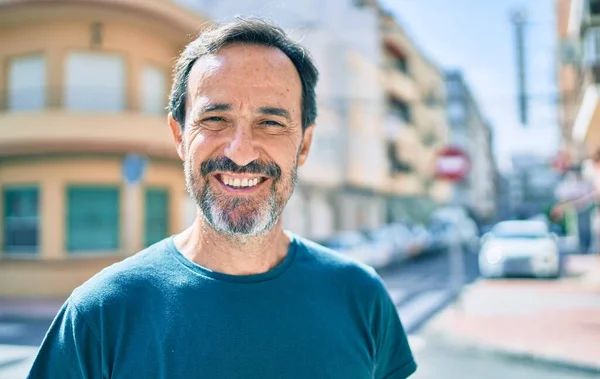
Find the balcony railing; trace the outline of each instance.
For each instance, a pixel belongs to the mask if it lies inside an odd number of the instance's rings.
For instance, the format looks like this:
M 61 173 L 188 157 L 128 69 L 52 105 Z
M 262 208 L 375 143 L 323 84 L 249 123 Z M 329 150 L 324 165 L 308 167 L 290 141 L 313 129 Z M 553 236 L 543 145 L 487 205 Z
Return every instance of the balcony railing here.
M 165 91 L 136 91 L 137 104 L 133 104 L 130 98 L 130 91 L 122 87 L 103 87 L 99 86 L 89 87 L 71 87 L 51 88 L 40 86 L 31 86 L 29 87 L 9 89 L 0 94 L 0 111 L 17 112 L 30 112 L 51 109 L 64 109 L 75 112 L 114 113 L 131 111 L 154 115 L 163 115 L 167 113 L 166 107 L 167 101 Z

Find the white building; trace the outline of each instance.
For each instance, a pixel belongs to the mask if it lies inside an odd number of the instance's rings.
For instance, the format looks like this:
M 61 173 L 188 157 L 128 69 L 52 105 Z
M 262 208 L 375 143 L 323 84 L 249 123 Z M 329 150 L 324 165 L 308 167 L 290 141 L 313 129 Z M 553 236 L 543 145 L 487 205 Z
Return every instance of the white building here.
M 497 206 L 497 168 L 492 149 L 492 131 L 483 116 L 478 104 L 460 72 L 453 71 L 446 74 L 446 79 L 448 98 L 448 117 L 451 128 L 450 139 L 451 144 L 460 148 L 469 155 L 471 163 L 471 170 L 469 175 L 464 181 L 457 184 L 454 189 L 453 202 L 466 207 L 482 219 L 489 219 L 495 215 Z

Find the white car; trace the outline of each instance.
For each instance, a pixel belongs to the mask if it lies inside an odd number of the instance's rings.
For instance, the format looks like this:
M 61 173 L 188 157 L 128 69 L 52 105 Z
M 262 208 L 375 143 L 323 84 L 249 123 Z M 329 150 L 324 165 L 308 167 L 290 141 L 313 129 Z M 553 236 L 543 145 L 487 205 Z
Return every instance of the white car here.
M 544 222 L 528 220 L 501 221 L 488 233 L 482 237 L 482 244 L 478 258 L 480 272 L 483 277 L 530 276 L 549 278 L 559 277 L 561 272 L 561 257 L 557 243 L 557 237 L 549 231 L 547 226 Z
M 374 268 L 378 269 L 386 266 L 392 259 L 392 245 L 388 244 L 381 240 L 372 240 L 360 232 L 354 231 L 346 231 L 338 234 L 329 240 L 324 244 L 330 248 L 364 263 Z

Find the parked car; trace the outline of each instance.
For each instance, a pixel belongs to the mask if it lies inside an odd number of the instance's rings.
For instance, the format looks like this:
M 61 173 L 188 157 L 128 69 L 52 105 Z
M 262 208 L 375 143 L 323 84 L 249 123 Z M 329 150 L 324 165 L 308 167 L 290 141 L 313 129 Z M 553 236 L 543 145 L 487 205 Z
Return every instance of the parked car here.
M 544 222 L 532 220 L 512 220 L 498 223 L 491 231 L 482 237 L 482 246 L 480 250 L 478 259 L 480 272 L 483 277 L 530 276 L 552 278 L 559 277 L 562 269 L 562 264 L 556 236 L 549 231 L 548 227 Z
M 419 242 L 414 233 L 408 225 L 404 223 L 395 223 L 389 225 L 384 228 L 385 232 L 389 234 L 390 238 L 393 242 L 395 247 L 394 252 L 394 261 L 401 261 L 420 255 L 422 251 L 422 247 Z
M 455 225 L 446 221 L 434 220 L 429 226 L 429 242 L 426 248 L 426 253 L 440 253 L 447 252 L 453 246 L 461 244 L 461 237 Z
M 392 244 L 369 232 L 348 231 L 340 233 L 325 241 L 324 245 L 345 255 L 362 262 L 375 268 L 380 268 L 390 263 L 392 259 Z
M 394 241 L 389 234 L 380 229 L 379 230 L 369 231 L 364 233 L 368 239 L 369 251 L 367 256 L 362 259 L 364 262 L 375 268 L 381 268 L 390 264 L 394 259 L 394 255 L 395 245 Z
M 444 233 L 445 243 L 446 243 L 445 248 L 449 248 L 455 244 L 458 243 L 463 250 L 471 253 L 476 254 L 480 246 L 479 230 L 475 221 L 468 216 L 465 212 L 437 212 L 432 218 L 432 224 L 438 224 L 443 225 L 438 227 L 438 233 Z M 458 241 L 454 240 L 458 237 Z
M 358 232 L 350 231 L 348 232 L 342 232 L 335 235 L 324 242 L 324 246 L 337 251 L 343 254 L 351 255 L 355 254 L 354 251 L 363 248 L 368 242 L 367 238 L 362 234 Z

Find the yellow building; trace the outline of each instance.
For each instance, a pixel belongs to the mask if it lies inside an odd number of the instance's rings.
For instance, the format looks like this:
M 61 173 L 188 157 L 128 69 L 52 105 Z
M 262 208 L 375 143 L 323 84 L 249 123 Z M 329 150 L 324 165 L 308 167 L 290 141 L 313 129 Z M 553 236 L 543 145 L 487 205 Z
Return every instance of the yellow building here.
M 166 110 L 172 64 L 178 53 L 206 20 L 166 0 L 0 0 L 0 197 L 0 296 L 64 296 L 100 269 L 182 228 L 189 219 L 189 201 L 185 189 L 181 163 L 177 157 L 166 121 Z M 142 155 L 147 163 L 143 181 L 137 186 L 125 185 L 123 178 L 123 158 L 130 153 Z
M 397 201 L 392 201 L 391 208 L 398 218 L 408 214 L 417 219 L 424 219 L 435 205 L 444 203 L 450 199 L 452 188 L 450 183 L 435 179 L 435 162 L 437 152 L 448 143 L 449 127 L 445 112 L 446 96 L 444 74 L 438 67 L 426 58 L 391 15 L 381 12 L 380 20 L 383 48 L 383 67 L 380 78 L 386 94 L 387 115 L 384 121 L 387 134 L 392 171 L 388 181 L 388 188 Z

